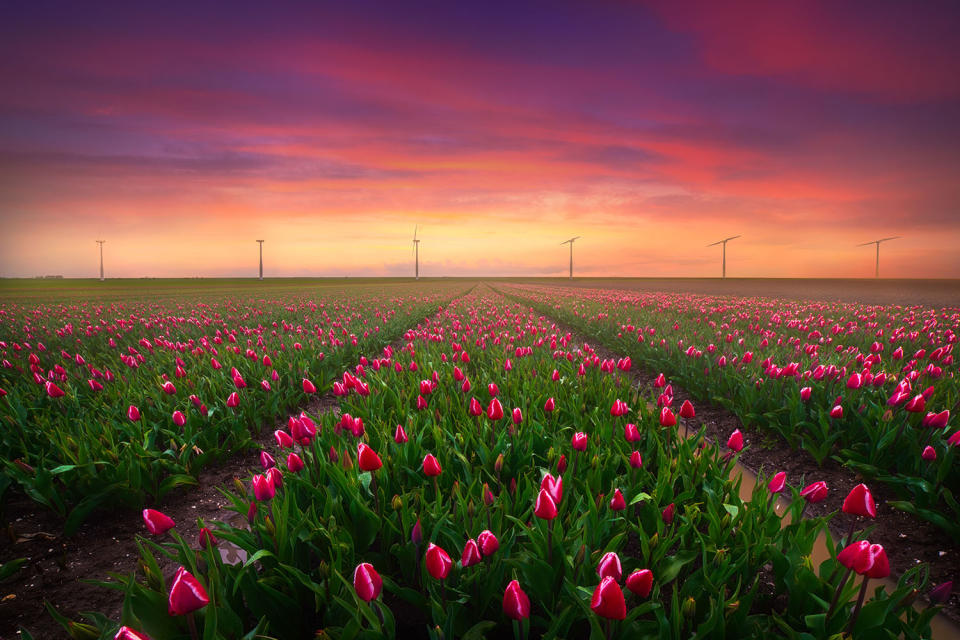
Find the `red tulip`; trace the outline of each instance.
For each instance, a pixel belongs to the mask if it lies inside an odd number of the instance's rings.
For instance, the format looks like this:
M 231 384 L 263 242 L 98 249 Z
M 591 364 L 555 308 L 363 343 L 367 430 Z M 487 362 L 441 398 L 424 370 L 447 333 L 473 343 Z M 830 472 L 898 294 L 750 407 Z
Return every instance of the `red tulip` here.
M 529 617 L 531 609 L 530 601 L 527 595 L 521 588 L 517 580 L 515 579 L 510 582 L 505 590 L 503 600 L 503 611 L 509 617 L 515 620 L 521 620 Z
M 660 423 L 662 427 L 671 427 L 676 425 L 676 417 L 668 407 L 662 407 L 660 417 Z
M 164 393 L 169 394 L 167 395 L 172 395 L 176 393 L 176 389 L 172 382 L 168 381 L 161 386 Z
M 495 534 L 494 534 L 488 530 L 484 530 L 478 535 L 477 540 L 478 546 L 484 557 L 488 557 L 494 553 L 499 549 L 499 541 Z
M 411 530 L 411 541 L 415 546 L 419 546 L 422 542 L 423 538 L 422 533 L 422 529 L 419 517 Z
M 115 635 L 113 640 L 152 640 L 149 636 L 144 633 L 136 631 L 126 626 L 121 626 L 117 633 Z
M 935 449 L 931 446 L 926 446 L 921 455 L 921 458 L 926 461 L 935 461 L 937 457 Z
M 581 451 L 585 451 L 587 447 L 587 443 L 588 439 L 587 434 L 580 432 L 576 432 L 572 437 L 571 443 L 574 450 Z
M 201 583 L 184 568 L 180 567 L 176 573 L 170 591 L 168 601 L 168 611 L 170 615 L 185 615 L 202 608 L 209 603 L 209 597 Z
M 501 420 L 504 416 L 503 407 L 498 399 L 495 397 L 490 400 L 487 410 L 487 417 L 491 420 Z
M 639 597 L 644 598 L 648 597 L 652 589 L 653 579 L 652 572 L 648 569 L 642 569 L 633 571 L 627 578 L 626 585 L 628 589 Z
M 656 378 L 654 382 L 654 387 L 659 388 L 663 388 L 667 383 L 664 374 L 660 373 Z
M 800 495 L 802 497 L 809 503 L 818 503 L 826 498 L 828 489 L 827 484 L 823 481 L 818 481 L 808 485 L 801 490 Z
M 553 520 L 557 515 L 557 507 L 552 497 L 545 489 L 541 489 L 536 500 L 534 514 L 539 518 L 547 520 Z
M 616 399 L 611 407 L 610 411 L 610 415 L 615 417 L 619 417 L 625 415 L 629 413 L 629 407 L 622 400 Z
M 610 501 L 610 508 L 615 511 L 621 511 L 626 509 L 626 504 L 625 499 L 618 487 L 614 492 L 613 497 Z
M 905 409 L 909 412 L 919 413 L 925 411 L 925 405 L 926 399 L 923 394 L 918 394 L 911 399 L 905 406 Z
M 481 562 L 482 558 L 481 557 L 480 550 L 475 540 L 471 539 L 466 542 L 461 558 L 461 567 L 466 568 L 472 566 Z
M 544 407 L 544 410 L 549 413 L 555 411 L 555 401 L 553 397 L 551 397 L 546 400 Z
M 933 429 L 941 429 L 947 426 L 950 416 L 950 410 L 944 410 L 939 413 L 934 414 L 932 413 L 927 415 L 929 419 L 926 426 Z
M 933 605 L 941 605 L 945 604 L 949 601 L 953 587 L 953 581 L 951 580 L 938 585 L 931 590 L 928 597 Z
M 693 404 L 689 400 L 685 400 L 682 405 L 679 411 L 680 418 L 689 419 L 695 417 L 696 413 Z
M 549 493 L 555 504 L 559 504 L 561 502 L 563 493 L 563 477 L 558 475 L 555 479 L 551 474 L 547 473 L 544 476 L 541 482 L 540 488 L 547 491 Z
M 302 386 L 304 393 L 311 394 L 316 393 L 317 390 L 314 384 L 308 378 L 302 378 Z
M 641 455 L 638 451 L 633 451 L 630 457 L 629 462 L 630 466 L 635 469 L 638 469 L 642 467 L 643 463 Z
M 557 471 L 561 474 L 565 472 L 567 467 L 567 460 L 565 454 L 561 454 L 558 460 L 557 465 Z
M 266 479 L 270 482 L 275 489 L 281 488 L 283 484 L 283 478 L 281 470 L 275 466 L 268 469 L 265 474 Z
M 491 397 L 495 397 L 499 394 L 499 390 L 497 385 L 494 383 L 489 383 L 488 386 L 488 392 Z
M 440 547 L 430 542 L 427 549 L 425 559 L 428 572 L 434 579 L 442 580 L 447 577 L 453 564 L 448 554 Z
M 596 571 L 601 578 L 612 577 L 618 584 L 622 576 L 622 569 L 620 560 L 617 554 L 611 551 L 606 553 L 601 559 L 596 569 Z
M 297 473 L 305 468 L 305 465 L 302 459 L 295 453 L 291 452 L 287 458 L 287 467 L 290 472 Z
M 477 399 L 472 397 L 469 403 L 468 411 L 470 415 L 475 417 L 480 416 L 483 412 L 483 410 Z
M 238 407 L 239 403 L 239 397 L 237 392 L 232 392 L 228 397 L 226 401 L 227 407 L 234 408 Z
M 133 405 L 129 405 L 127 415 L 128 419 L 134 422 L 139 421 L 141 416 L 138 408 Z
M 947 444 L 953 446 L 960 446 L 960 431 L 957 431 L 948 438 Z
M 853 569 L 857 573 L 868 578 L 883 578 L 889 576 L 890 571 L 888 558 L 881 544 L 870 544 L 866 539 L 850 544 L 837 555 L 838 562 L 849 569 Z
M 58 398 L 64 396 L 65 392 L 52 381 L 47 381 L 45 385 L 46 392 L 50 398 Z
M 522 413 L 520 408 L 514 408 L 512 411 L 512 420 L 515 425 L 521 424 L 522 420 Z
M 670 503 L 662 512 L 662 518 L 663 522 L 667 524 L 671 524 L 674 518 L 675 512 L 675 503 Z
M 417 395 L 416 406 L 417 410 L 423 410 L 427 409 L 428 405 L 427 400 L 421 395 Z
M 809 400 L 812 394 L 812 390 L 810 386 L 801 388 L 800 393 L 800 397 L 803 402 L 805 402 Z
M 830 418 L 835 419 L 843 419 L 843 407 L 838 404 L 833 406 L 829 413 Z
M 641 437 L 636 425 L 632 423 L 626 423 L 624 429 L 624 436 L 627 442 L 637 442 L 641 440 Z
M 206 549 L 212 546 L 216 547 L 218 543 L 217 539 L 208 527 L 202 527 L 199 532 L 198 543 L 201 548 Z
M 277 445 L 282 448 L 290 448 L 294 445 L 293 439 L 290 434 L 282 430 L 276 430 L 274 434 Z
M 175 410 L 172 415 L 172 421 L 177 427 L 181 427 L 185 425 L 186 420 L 186 416 L 180 410 Z
M 609 619 L 623 620 L 626 616 L 626 606 L 624 596 L 617 582 L 611 577 L 604 577 L 593 593 L 591 601 L 591 608 L 598 616 Z
M 266 451 L 261 451 L 260 456 L 260 462 L 263 469 L 266 470 L 276 466 L 276 462 L 272 455 Z
M 739 429 L 736 429 L 729 438 L 727 442 L 727 447 L 732 451 L 736 452 L 740 452 L 743 448 L 744 444 L 743 440 L 743 436 Z
M 353 580 L 353 585 L 358 597 L 366 602 L 376 599 L 380 595 L 382 588 L 382 579 L 378 573 L 370 563 L 359 563 L 355 569 Z
M 862 378 L 860 374 L 855 372 L 851 374 L 846 383 L 846 387 L 853 390 L 858 389 L 862 386 L 863 382 Z
M 874 518 L 876 517 L 876 508 L 874 500 L 870 491 L 864 484 L 859 484 L 853 488 L 845 499 L 842 506 L 842 512 L 852 514 L 858 516 L 868 516 Z
M 402 425 L 398 424 L 395 431 L 394 438 L 395 442 L 398 444 L 406 443 L 408 441 L 408 437 Z
M 363 442 L 358 443 L 357 453 L 358 467 L 362 472 L 374 471 L 382 467 L 382 461 L 374 450 Z
M 437 459 L 431 454 L 427 454 L 423 461 L 423 470 L 426 475 L 430 477 L 439 476 L 442 471 L 441 467 Z
M 264 475 L 253 475 L 252 484 L 256 501 L 267 501 L 271 499 L 275 496 L 276 488 L 272 482 Z
M 142 517 L 149 532 L 153 535 L 162 535 L 175 526 L 174 521 L 168 516 L 159 511 L 152 509 L 144 509 L 142 513 Z
M 785 488 L 786 478 L 786 472 L 776 473 L 768 484 L 768 491 L 772 494 L 780 493 Z

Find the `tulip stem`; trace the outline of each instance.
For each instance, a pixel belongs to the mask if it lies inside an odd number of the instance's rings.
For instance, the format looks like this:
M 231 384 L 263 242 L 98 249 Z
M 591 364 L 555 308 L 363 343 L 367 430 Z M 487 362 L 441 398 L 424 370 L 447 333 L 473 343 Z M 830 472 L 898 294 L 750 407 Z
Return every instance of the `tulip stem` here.
M 552 554 L 552 528 L 553 518 L 548 521 L 548 535 L 547 540 L 548 564 L 551 560 Z
M 612 620 L 608 618 L 605 623 L 605 636 L 607 640 L 610 640 L 612 637 Z
M 826 620 L 829 620 L 830 616 L 838 603 L 840 595 L 852 571 L 852 567 L 847 569 L 847 570 L 837 587 L 833 600 L 832 600 L 826 616 Z
M 858 599 L 855 608 L 845 633 L 850 634 L 854 626 L 861 609 L 865 596 L 869 580 L 869 577 L 864 576 L 859 593 Z
M 199 640 L 199 635 L 195 620 L 195 616 L 194 612 L 187 613 L 187 619 L 190 632 L 192 640 Z

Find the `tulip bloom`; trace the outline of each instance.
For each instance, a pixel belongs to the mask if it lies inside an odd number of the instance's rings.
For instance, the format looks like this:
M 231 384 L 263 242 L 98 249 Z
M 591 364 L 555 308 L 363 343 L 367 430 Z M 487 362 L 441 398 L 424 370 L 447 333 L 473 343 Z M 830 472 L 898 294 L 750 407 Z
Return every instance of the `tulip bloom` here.
M 744 444 L 743 440 L 743 436 L 739 429 L 737 429 L 732 433 L 727 442 L 727 446 L 731 451 L 736 452 L 740 452 L 743 448 Z
M 488 530 L 484 530 L 477 536 L 477 544 L 483 556 L 488 557 L 494 553 L 499 549 L 499 541 L 495 534 L 494 534 Z
M 601 578 L 612 577 L 618 584 L 622 576 L 622 569 L 620 560 L 617 554 L 611 551 L 606 553 L 601 559 L 596 569 L 596 571 Z
M 470 538 L 466 543 L 461 558 L 461 567 L 466 568 L 482 562 L 480 550 L 476 541 Z
M 835 419 L 843 419 L 843 408 L 840 404 L 833 406 L 829 413 L 830 418 Z
M 501 420 L 504 416 L 503 408 L 498 398 L 494 397 L 490 402 L 487 409 L 487 417 L 491 420 Z
M 227 407 L 234 408 L 238 407 L 239 403 L 239 397 L 237 392 L 232 392 L 228 397 L 226 401 Z
M 632 572 L 627 578 L 626 585 L 629 590 L 636 595 L 642 598 L 648 597 L 652 589 L 653 579 L 653 573 L 648 569 L 642 569 Z
M 64 396 L 65 392 L 52 381 L 47 381 L 45 385 L 46 392 L 50 398 L 58 398 Z
M 255 499 L 258 501 L 267 501 L 271 499 L 275 496 L 276 488 L 272 482 L 264 475 L 257 474 L 253 476 L 252 483 Z
M 641 455 L 638 451 L 633 451 L 630 457 L 629 462 L 630 466 L 635 469 L 638 469 L 642 467 L 643 463 Z
M 685 400 L 682 405 L 679 411 L 680 417 L 686 419 L 694 418 L 696 414 L 693 404 L 689 400 Z
M 925 461 L 935 461 L 937 457 L 935 449 L 931 446 L 926 446 L 921 454 L 921 458 Z
M 614 492 L 613 497 L 610 501 L 610 508 L 615 511 L 621 511 L 626 509 L 626 504 L 625 499 L 622 493 L 618 487 Z
M 553 397 L 551 397 L 546 400 L 544 407 L 544 410 L 549 413 L 555 411 L 555 401 Z
M 785 487 L 786 477 L 786 472 L 776 473 L 768 484 L 768 491 L 773 495 L 782 492 Z
M 555 502 L 549 493 L 545 489 L 541 489 L 536 500 L 534 514 L 539 518 L 547 520 L 553 520 L 557 515 L 557 508 Z
M 522 420 L 522 414 L 521 409 L 517 407 L 512 410 L 512 420 L 515 425 L 521 424 Z
M 632 423 L 626 423 L 624 429 L 624 436 L 627 442 L 631 442 L 631 443 L 640 441 L 641 437 L 636 425 Z
M 665 406 L 666 407 L 662 407 L 660 417 L 660 423 L 662 427 L 671 427 L 676 425 L 676 417 L 669 408 Z
M 818 503 L 826 498 L 828 489 L 827 484 L 823 481 L 817 481 L 803 488 L 800 492 L 800 496 L 804 498 L 809 503 Z
M 427 454 L 423 461 L 423 470 L 425 474 L 430 477 L 435 477 L 440 475 L 442 471 L 441 467 L 437 459 L 431 454 Z
M 378 573 L 370 563 L 359 563 L 355 569 L 353 580 L 353 585 L 358 597 L 366 602 L 376 599 L 380 595 L 382 588 L 382 579 Z
M 432 543 L 428 545 L 425 557 L 426 566 L 429 574 L 435 579 L 442 580 L 447 577 L 452 567 L 452 561 L 447 553 L 440 547 Z
M 282 430 L 277 430 L 273 433 L 278 446 L 282 448 L 290 448 L 294 445 L 293 439 L 290 434 Z
M 806 402 L 809 400 L 812 394 L 812 390 L 810 386 L 804 387 L 800 389 L 800 395 L 801 401 Z
M 169 394 L 167 395 L 172 395 L 176 393 L 176 389 L 172 382 L 168 381 L 161 386 L 164 393 Z
M 186 417 L 184 413 L 178 410 L 175 410 L 172 415 L 172 420 L 174 424 L 178 427 L 184 426 L 186 421 Z
M 209 603 L 209 597 L 201 583 L 184 568 L 180 567 L 176 573 L 170 591 L 168 601 L 168 615 L 185 615 L 204 607 Z
M 876 507 L 875 502 L 869 489 L 863 484 L 859 484 L 853 488 L 845 499 L 842 506 L 842 512 L 858 516 L 867 516 L 872 518 L 876 518 Z
M 469 403 L 468 409 L 468 413 L 472 416 L 476 417 L 480 416 L 483 412 L 482 407 L 476 399 L 472 397 Z
M 406 443 L 408 441 L 408 437 L 402 425 L 398 424 L 395 431 L 394 438 L 395 442 L 398 444 Z
M 201 548 L 206 549 L 211 546 L 216 547 L 218 543 L 217 539 L 208 527 L 202 527 L 199 532 L 198 539 L 198 543 Z
M 296 473 L 304 469 L 305 465 L 302 459 L 295 453 L 291 452 L 287 458 L 287 467 L 290 472 Z
M 306 378 L 302 378 L 302 386 L 304 393 L 311 394 L 316 393 L 317 390 L 315 386 L 311 381 Z
M 149 532 L 154 535 L 162 535 L 175 526 L 174 521 L 168 516 L 159 511 L 152 509 L 144 509 L 142 513 L 142 517 Z
M 547 473 L 543 478 L 541 482 L 540 488 L 547 491 L 549 493 L 555 504 L 559 504 L 561 502 L 563 493 L 563 477 L 558 475 L 555 479 L 551 474 Z
M 587 447 L 587 442 L 588 438 L 586 433 L 581 432 L 576 432 L 572 437 L 571 443 L 574 450 L 581 451 L 585 451 Z
M 115 635 L 113 640 L 152 640 L 149 636 L 144 633 L 136 631 L 126 626 L 121 626 L 117 633 Z
M 374 471 L 382 467 L 382 461 L 374 450 L 363 442 L 358 443 L 357 453 L 358 467 L 362 472 Z
M 591 600 L 591 609 L 599 616 L 608 619 L 623 620 L 626 616 L 626 606 L 624 597 L 620 587 L 616 580 L 611 577 L 604 577 L 593 593 Z
M 263 469 L 266 470 L 276 466 L 276 461 L 270 453 L 266 451 L 261 451 L 260 456 L 260 462 Z
M 134 422 L 139 421 L 141 416 L 138 408 L 131 404 L 128 408 L 127 416 L 130 421 Z
M 503 610 L 506 615 L 512 619 L 517 620 L 522 620 L 529 617 L 531 609 L 530 601 L 527 595 L 521 588 L 517 580 L 515 579 L 510 582 L 505 590 L 503 600 Z
M 670 503 L 662 512 L 661 516 L 664 523 L 668 525 L 672 523 L 675 513 L 675 503 Z
M 890 571 L 888 558 L 881 544 L 870 544 L 867 540 L 862 540 L 849 545 L 838 554 L 837 559 L 840 564 L 868 578 L 883 578 L 889 576 Z

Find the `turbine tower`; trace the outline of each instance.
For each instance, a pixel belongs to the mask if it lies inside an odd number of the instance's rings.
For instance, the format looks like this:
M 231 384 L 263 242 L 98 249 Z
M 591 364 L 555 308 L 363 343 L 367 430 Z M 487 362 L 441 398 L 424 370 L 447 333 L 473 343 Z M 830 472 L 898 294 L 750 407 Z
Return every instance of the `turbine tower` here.
M 263 268 L 262 251 L 262 247 L 264 240 L 260 239 L 256 240 L 259 244 L 259 280 L 263 281 Z
M 95 242 L 99 244 L 100 254 L 100 282 L 104 281 L 104 277 L 103 254 L 103 245 L 105 242 L 105 240 L 96 240 Z
M 573 242 L 581 237 L 579 236 L 570 239 L 559 244 L 568 244 L 569 242 L 570 248 L 569 271 L 569 279 L 572 280 L 573 274 L 572 268 L 573 266 Z
M 892 237 L 889 237 L 863 243 L 855 246 L 865 246 L 871 244 L 876 244 L 876 259 L 875 274 L 875 278 L 879 278 L 879 249 L 880 243 L 891 240 L 900 238 L 900 236 L 896 236 Z
M 722 244 L 722 279 L 725 279 L 725 267 L 726 263 L 725 256 L 726 243 L 731 240 L 741 237 L 741 235 L 736 235 L 707 245 L 707 247 L 716 246 L 714 245 Z
M 415 224 L 415 229 L 413 239 L 413 251 L 415 259 L 415 279 L 419 280 L 419 241 L 416 236 L 417 232 L 417 227 Z

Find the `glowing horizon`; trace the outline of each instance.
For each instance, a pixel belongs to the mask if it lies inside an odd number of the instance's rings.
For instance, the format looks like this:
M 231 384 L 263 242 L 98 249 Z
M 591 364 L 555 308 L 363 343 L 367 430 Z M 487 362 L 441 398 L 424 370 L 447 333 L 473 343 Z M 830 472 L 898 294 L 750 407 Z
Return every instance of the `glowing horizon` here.
M 960 278 L 960 152 L 960 65 L 952 38 L 960 23 L 960 8 L 932 1 L 919 9 L 893 4 L 811 2 L 796 6 L 749 1 L 730 9 L 707 2 L 675 3 L 432 4 L 425 14 L 385 2 L 273 7 L 270 12 L 235 7 L 226 15 L 214 4 L 166 5 L 163 13 L 136 7 L 19 6 L 0 28 L 4 86 L 14 88 L 0 96 L 0 277 L 98 277 L 98 239 L 103 239 L 106 277 L 257 276 L 259 238 L 264 239 L 264 276 L 413 276 L 412 233 L 419 224 L 421 276 L 566 276 L 569 253 L 563 241 L 575 235 L 574 275 L 711 277 L 720 275 L 720 239 L 739 234 L 727 247 L 727 277 L 873 277 L 875 248 L 856 246 L 882 237 L 903 236 L 881 246 L 880 277 Z

